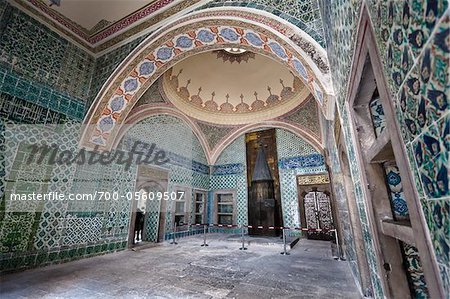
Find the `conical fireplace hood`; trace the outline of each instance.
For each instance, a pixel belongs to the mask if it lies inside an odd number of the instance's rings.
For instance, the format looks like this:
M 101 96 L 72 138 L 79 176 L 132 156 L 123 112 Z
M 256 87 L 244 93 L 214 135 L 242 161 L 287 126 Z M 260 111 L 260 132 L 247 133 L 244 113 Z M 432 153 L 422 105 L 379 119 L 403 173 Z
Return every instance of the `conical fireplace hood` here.
M 273 178 L 268 164 L 267 161 L 263 147 L 264 146 L 260 146 L 258 150 L 257 155 L 255 167 L 253 172 L 252 181 L 252 182 L 263 181 L 273 181 Z

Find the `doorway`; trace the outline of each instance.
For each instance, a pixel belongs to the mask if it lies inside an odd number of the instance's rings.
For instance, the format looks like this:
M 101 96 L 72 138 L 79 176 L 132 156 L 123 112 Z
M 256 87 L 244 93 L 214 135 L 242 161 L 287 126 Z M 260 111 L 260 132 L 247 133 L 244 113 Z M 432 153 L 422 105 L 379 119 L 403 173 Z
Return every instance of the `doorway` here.
M 135 197 L 132 203 L 132 213 L 130 219 L 128 243 L 130 248 L 148 243 L 164 242 L 165 227 L 167 208 L 167 201 L 161 199 L 163 198 L 162 194 L 167 191 L 168 181 L 168 170 L 143 165 L 138 168 L 138 172 Z
M 331 212 L 330 197 L 326 193 L 319 191 L 315 188 L 304 195 L 303 200 L 303 205 L 305 216 L 305 220 L 306 228 L 311 229 L 327 230 L 332 229 L 332 217 Z M 330 232 L 318 231 L 307 231 L 307 239 L 325 240 L 329 241 L 333 239 Z
M 333 232 L 329 231 L 335 228 L 331 199 L 331 189 L 329 183 L 329 178 L 327 174 L 323 174 L 319 175 L 306 175 L 297 176 L 299 208 L 299 212 L 302 225 L 302 228 L 307 228 L 306 237 L 309 239 L 330 241 L 335 239 L 334 238 Z

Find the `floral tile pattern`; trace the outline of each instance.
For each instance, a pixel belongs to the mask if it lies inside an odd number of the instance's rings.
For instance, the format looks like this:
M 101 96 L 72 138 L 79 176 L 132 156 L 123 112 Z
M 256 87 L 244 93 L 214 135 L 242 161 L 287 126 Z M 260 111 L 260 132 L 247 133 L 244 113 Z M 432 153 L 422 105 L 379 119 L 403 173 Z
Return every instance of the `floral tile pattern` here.
M 425 279 L 422 268 L 419 255 L 417 249 L 415 247 L 402 242 L 401 245 L 405 261 L 408 279 L 410 283 L 412 289 L 414 293 L 414 298 L 429 298 L 428 290 L 426 284 Z
M 95 62 L 93 57 L 50 30 L 31 17 L 8 4 L 0 21 L 0 60 L 4 63 L 14 66 L 14 70 L 34 80 L 52 87 L 61 92 L 67 93 L 84 101 L 89 96 L 90 83 Z
M 365 0 L 376 35 L 377 45 L 384 67 L 384 73 L 394 100 L 395 114 L 401 130 L 418 194 L 424 197 L 422 204 L 432 236 L 436 255 L 440 265 L 444 285 L 448 286 L 450 282 L 447 274 L 448 268 L 443 262 L 448 255 L 447 245 L 450 240 L 450 235 L 434 229 L 437 221 L 432 214 L 448 209 L 442 202 L 449 199 L 449 160 L 448 139 L 449 131 L 448 124 L 449 56 L 448 40 L 449 32 L 449 22 L 448 1 L 444 0 L 431 1 L 405 0 L 395 1 Z M 333 1 L 331 5 L 321 5 L 327 49 L 335 90 L 339 103 L 338 107 L 348 152 L 357 201 L 364 201 L 358 186 L 359 174 L 353 147 L 354 139 L 350 126 L 347 108 L 343 104 L 346 99 L 346 86 L 351 64 L 354 39 L 360 8 L 354 3 L 363 1 Z M 372 277 L 375 297 L 383 297 L 381 288 L 376 287 L 381 283 Z M 359 206 L 360 217 L 365 218 L 365 206 Z M 378 272 L 369 261 L 372 273 Z M 375 128 L 379 127 L 378 123 L 374 123 Z M 376 109 L 374 104 L 372 112 Z M 366 245 L 371 246 L 370 241 Z
M 418 167 L 421 181 L 426 195 L 430 198 L 444 198 L 450 196 L 449 173 L 449 157 L 448 144 L 447 140 L 449 134 L 445 131 L 450 129 L 449 118 L 450 118 L 450 114 L 446 114 L 448 115 L 438 122 L 439 127 L 433 126 L 427 131 L 424 132 L 418 139 L 413 142 L 414 157 Z
M 239 226 L 241 224 L 248 225 L 248 206 L 247 202 L 248 198 L 247 189 L 247 178 L 246 155 L 246 150 L 245 137 L 243 134 L 234 141 L 222 152 L 212 170 L 210 185 L 209 189 L 213 192 L 216 190 L 227 189 L 232 189 L 236 190 L 237 196 L 236 202 L 237 212 L 237 217 L 236 222 Z M 209 223 L 212 223 L 214 218 L 214 205 L 213 198 L 211 198 L 210 205 Z M 222 232 L 233 233 L 235 232 L 232 230 L 225 230 Z
M 318 0 L 289 0 L 285 1 L 267 0 L 239 1 L 218 0 L 214 0 L 202 7 L 201 9 L 214 7 L 227 6 L 238 6 L 252 8 L 266 11 L 282 18 L 303 30 L 316 40 L 320 44 L 323 46 L 324 42 L 323 35 L 323 31 L 319 7 Z
M 400 174 L 398 167 L 394 165 L 389 165 L 384 167 L 386 175 L 386 180 L 388 184 L 391 194 L 390 198 L 391 200 L 391 206 L 394 213 L 395 219 L 400 220 L 409 219 L 409 215 L 408 208 L 403 191 Z
M 399 101 L 403 118 L 400 122 L 403 127 L 407 130 L 410 137 L 408 141 L 412 141 L 424 130 L 434 122 L 442 117 L 449 110 L 449 98 L 445 91 L 450 87 L 448 69 L 450 66 L 450 50 L 445 43 L 445 36 L 450 35 L 449 24 L 449 17 L 447 16 L 442 25 L 437 28 L 437 32 L 431 42 L 424 50 L 412 72 L 405 81 L 399 97 Z
M 384 113 L 382 105 L 380 99 L 376 99 L 370 102 L 370 110 L 372 118 L 373 126 L 375 130 L 375 133 L 377 137 L 381 135 L 381 134 L 384 130 L 386 126 L 385 116 Z
M 392 0 L 388 1 L 374 0 L 368 1 L 372 20 L 377 36 L 379 49 L 385 64 L 385 69 L 386 77 L 390 84 L 392 93 L 396 94 L 405 78 L 405 76 L 413 65 L 413 58 L 419 55 L 422 49 L 439 19 L 443 14 L 448 4 L 446 0 L 436 1 L 401 0 L 397 1 Z

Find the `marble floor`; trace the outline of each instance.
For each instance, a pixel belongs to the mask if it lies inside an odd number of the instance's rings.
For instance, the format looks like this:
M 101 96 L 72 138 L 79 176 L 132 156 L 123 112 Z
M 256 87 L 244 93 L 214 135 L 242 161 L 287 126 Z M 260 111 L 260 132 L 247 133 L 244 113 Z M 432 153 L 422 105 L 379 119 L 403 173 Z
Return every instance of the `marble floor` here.
M 282 245 L 279 241 L 269 242 L 254 241 L 250 243 L 246 251 L 239 250 L 239 239 L 218 234 L 208 235 L 209 247 L 200 247 L 203 241 L 202 236 L 194 236 L 178 240 L 178 245 L 172 245 L 167 242 L 160 245 L 99 256 L 69 263 L 50 266 L 1 276 L 0 281 L 0 298 L 170 298 L 347 298 L 361 298 L 350 272 L 347 262 L 337 261 L 332 258 L 330 242 L 302 240 L 290 251 L 290 255 L 281 255 Z

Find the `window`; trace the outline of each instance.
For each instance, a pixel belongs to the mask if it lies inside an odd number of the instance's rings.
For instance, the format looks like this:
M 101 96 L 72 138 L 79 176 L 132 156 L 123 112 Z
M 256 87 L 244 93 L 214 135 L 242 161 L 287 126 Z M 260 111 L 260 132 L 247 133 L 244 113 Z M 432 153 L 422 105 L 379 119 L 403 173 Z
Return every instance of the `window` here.
M 177 226 L 184 225 L 185 221 L 185 207 L 186 203 L 185 200 L 177 200 L 175 203 L 175 221 L 177 225 Z
M 197 224 L 201 224 L 205 223 L 204 214 L 205 216 L 206 202 L 206 193 L 201 191 L 195 191 L 194 194 L 195 205 L 194 208 L 194 223 Z
M 176 188 L 175 191 L 177 194 L 177 198 L 173 205 L 173 213 L 174 217 L 173 221 L 175 222 L 177 226 L 183 226 L 189 224 L 190 196 L 191 191 L 188 189 L 182 188 Z M 183 194 L 183 196 L 180 195 Z
M 216 215 L 217 223 L 219 224 L 228 225 L 232 225 L 234 222 L 234 193 L 228 192 L 230 193 L 220 193 L 216 194 Z

